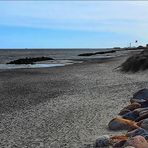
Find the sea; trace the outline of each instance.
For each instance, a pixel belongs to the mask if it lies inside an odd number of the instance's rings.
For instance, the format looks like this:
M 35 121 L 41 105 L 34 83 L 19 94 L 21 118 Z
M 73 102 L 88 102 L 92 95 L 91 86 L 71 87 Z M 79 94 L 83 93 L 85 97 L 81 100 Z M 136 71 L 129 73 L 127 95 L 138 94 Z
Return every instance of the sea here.
M 93 53 L 101 51 L 107 51 L 112 49 L 103 49 L 99 48 L 101 49 L 0 49 L 0 69 L 6 69 L 23 68 L 31 68 L 46 67 L 63 66 L 70 63 L 74 63 L 71 61 L 80 61 L 85 59 L 85 60 L 94 58 L 94 59 L 98 58 L 99 59 L 106 57 L 106 55 L 96 55 L 83 57 L 77 55 L 84 53 Z M 11 65 L 5 64 L 7 63 L 14 60 L 22 58 L 31 57 L 29 58 L 38 57 L 42 57 L 42 56 L 46 57 L 50 57 L 54 59 L 54 61 L 39 63 L 32 65 Z

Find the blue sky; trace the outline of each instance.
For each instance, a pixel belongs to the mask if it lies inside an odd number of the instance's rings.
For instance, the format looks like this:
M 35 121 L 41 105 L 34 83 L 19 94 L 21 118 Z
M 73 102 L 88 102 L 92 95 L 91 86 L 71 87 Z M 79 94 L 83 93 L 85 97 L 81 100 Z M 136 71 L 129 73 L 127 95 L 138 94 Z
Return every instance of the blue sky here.
M 66 48 L 96 48 L 109 47 L 120 46 L 122 47 L 129 46 L 130 41 L 134 47 L 134 41 L 138 40 L 139 44 L 145 45 L 148 41 L 148 1 L 0 1 L 0 48 Z

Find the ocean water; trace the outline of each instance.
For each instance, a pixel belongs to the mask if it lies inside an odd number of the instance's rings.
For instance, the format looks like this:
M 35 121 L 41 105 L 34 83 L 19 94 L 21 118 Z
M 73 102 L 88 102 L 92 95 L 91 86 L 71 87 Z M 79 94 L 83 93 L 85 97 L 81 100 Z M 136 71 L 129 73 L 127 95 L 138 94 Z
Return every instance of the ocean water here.
M 76 60 L 81 60 L 93 58 L 95 59 L 98 58 L 102 58 L 105 56 L 103 55 L 95 55 L 86 57 L 78 56 L 79 54 L 86 53 L 91 53 L 98 52 L 103 50 L 105 49 L 0 49 L 0 69 L 14 69 L 15 67 L 18 68 L 29 68 L 46 67 L 61 66 L 69 64 L 71 61 Z M 41 56 L 50 57 L 56 60 L 54 61 L 45 61 L 41 63 L 34 64 L 27 67 L 27 65 L 22 66 L 14 65 L 13 66 L 5 64 L 13 60 L 15 60 L 20 58 L 33 57 L 43 57 Z M 57 65 L 59 64 L 64 64 L 62 65 Z M 38 65 L 36 64 L 40 64 Z
M 48 64 L 18 64 L 20 65 L 12 64 L 0 64 L 0 69 L 21 69 L 26 68 L 24 69 L 28 68 L 26 69 L 31 68 L 43 68 L 52 67 L 56 67 L 65 66 L 65 64 L 50 64 L 46 63 Z
M 84 57 L 77 56 L 82 53 L 97 52 L 101 50 L 105 50 L 103 49 L 0 49 L 0 63 L 6 63 L 12 60 L 19 59 L 19 58 L 32 57 L 36 57 L 45 56 L 50 57 L 56 59 L 77 59 L 86 58 Z M 95 56 L 91 56 L 89 57 L 85 57 L 88 58 L 97 57 Z M 98 55 L 97 56 L 98 58 Z

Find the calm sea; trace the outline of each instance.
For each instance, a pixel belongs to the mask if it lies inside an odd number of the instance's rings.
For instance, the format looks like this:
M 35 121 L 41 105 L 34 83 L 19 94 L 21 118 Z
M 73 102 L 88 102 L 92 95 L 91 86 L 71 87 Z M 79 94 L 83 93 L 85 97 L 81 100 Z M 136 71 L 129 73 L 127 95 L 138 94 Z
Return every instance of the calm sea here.
M 12 60 L 15 60 L 20 58 L 31 57 L 37 57 L 44 56 L 53 58 L 59 60 L 68 60 L 87 58 L 97 58 L 95 57 L 99 58 L 99 55 L 87 57 L 83 57 L 77 56 L 82 53 L 97 52 L 101 50 L 108 50 L 106 49 L 1 49 L 0 52 L 0 64 L 4 64 Z

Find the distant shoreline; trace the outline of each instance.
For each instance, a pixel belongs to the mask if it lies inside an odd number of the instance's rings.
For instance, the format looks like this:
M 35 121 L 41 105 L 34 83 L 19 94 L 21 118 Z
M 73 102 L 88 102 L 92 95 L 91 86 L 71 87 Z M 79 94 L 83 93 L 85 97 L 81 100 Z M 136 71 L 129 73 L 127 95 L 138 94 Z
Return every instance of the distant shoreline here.
M 115 49 L 113 48 L 0 48 L 0 50 L 99 50 L 102 49 L 100 50 L 105 49 Z
M 103 48 L 0 48 L 0 50 L 118 50 L 116 51 L 121 50 L 129 50 L 144 49 L 148 49 L 148 47 L 140 46 L 136 47 L 117 47 Z
M 6 48 L 8 49 L 0 49 L 0 64 L 5 64 L 11 61 L 28 57 L 28 58 L 45 57 L 50 57 L 56 60 L 57 63 L 55 63 L 53 64 L 58 64 L 61 63 L 61 59 L 62 61 L 63 59 L 65 64 L 65 60 L 79 61 L 87 61 L 87 60 L 91 61 L 95 61 L 99 59 L 106 58 L 117 57 L 128 53 L 129 51 L 125 49 L 118 48 L 108 49 L 101 49 L 97 48 L 87 49 L 82 48 L 80 49 L 73 48 L 69 49 L 51 49 L 53 48 L 48 49 L 46 48 L 42 49 L 36 48 L 38 49 L 23 49 L 23 48 L 19 50 L 20 49 L 10 49 Z M 77 56 L 80 55 L 86 55 L 84 54 L 88 53 L 92 55 L 93 56 Z M 48 61 L 45 63 L 52 64 L 54 62 L 48 62 Z M 111 52 L 109 51 L 118 51 L 116 52 Z M 138 51 L 136 48 L 135 51 Z M 131 50 L 130 48 L 129 50 Z M 63 64 L 63 61 L 62 62 Z

